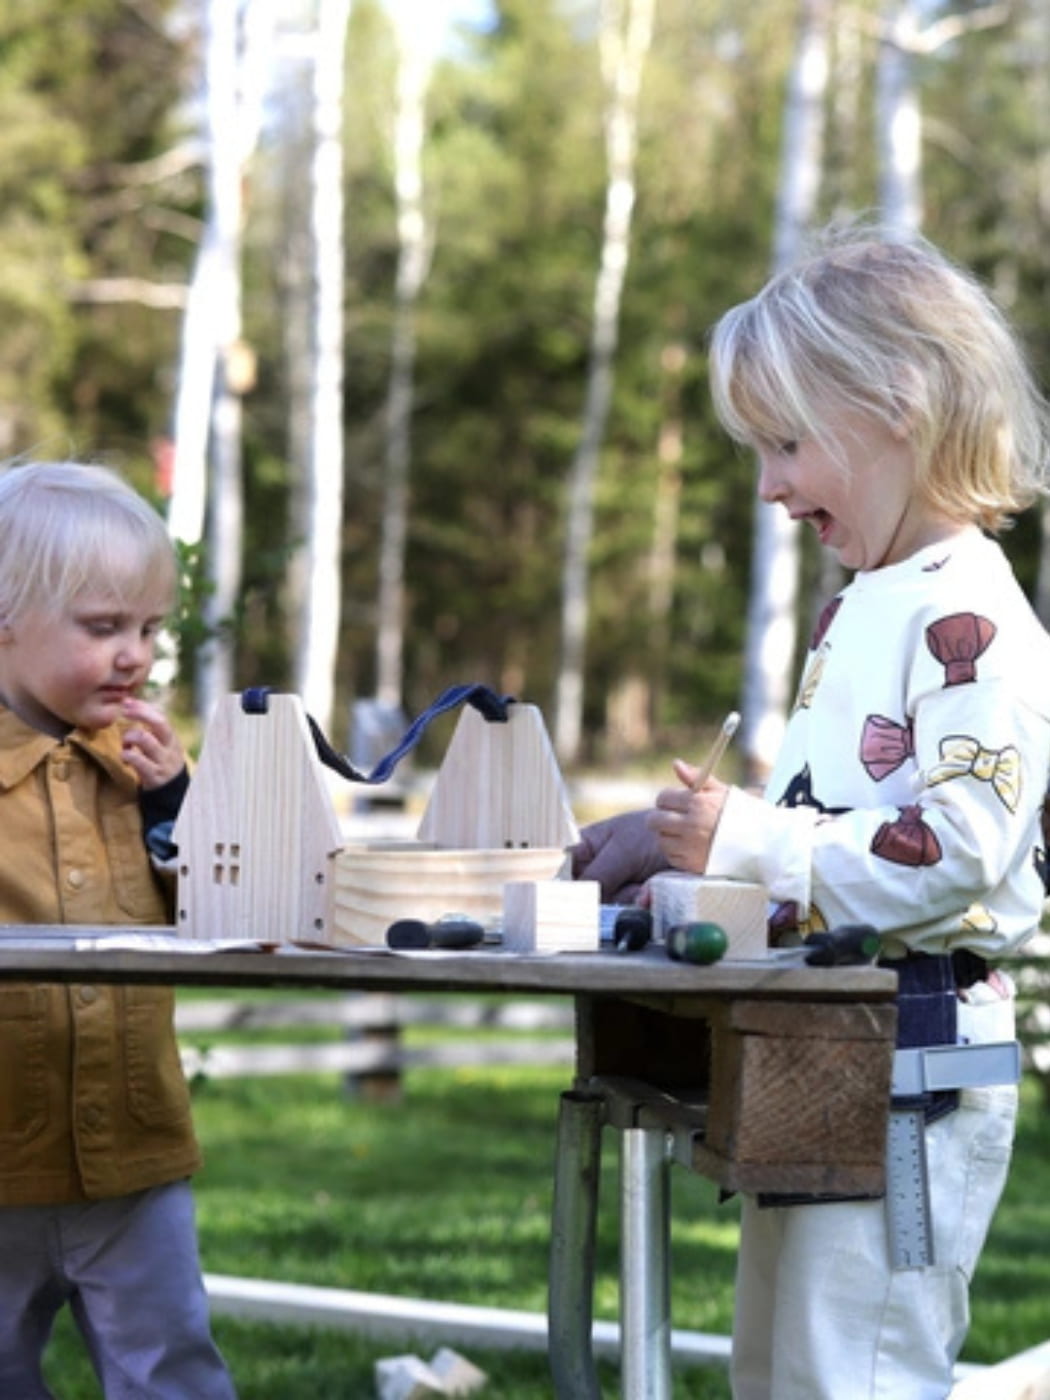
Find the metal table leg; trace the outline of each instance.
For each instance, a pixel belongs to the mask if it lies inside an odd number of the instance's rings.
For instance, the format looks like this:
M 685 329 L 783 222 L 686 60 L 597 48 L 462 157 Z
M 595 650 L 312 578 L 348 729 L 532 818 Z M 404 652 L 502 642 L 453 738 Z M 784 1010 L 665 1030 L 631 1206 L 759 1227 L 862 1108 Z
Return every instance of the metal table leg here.
M 549 1272 L 548 1347 L 556 1400 L 601 1400 L 592 1347 L 594 1266 L 602 1130 L 605 1106 L 602 1095 L 568 1092 L 561 1096 L 558 1121 Z
M 669 1242 L 670 1208 L 669 1157 L 666 1131 L 654 1128 L 625 1128 L 621 1134 L 621 1359 L 623 1400 L 671 1400 L 671 1340 Z

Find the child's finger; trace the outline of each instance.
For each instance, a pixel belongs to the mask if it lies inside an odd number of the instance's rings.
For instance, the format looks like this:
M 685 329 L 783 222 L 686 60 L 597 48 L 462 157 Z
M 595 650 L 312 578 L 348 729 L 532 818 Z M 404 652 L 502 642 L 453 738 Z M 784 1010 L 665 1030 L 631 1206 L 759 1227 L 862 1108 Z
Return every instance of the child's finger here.
M 675 758 L 672 764 L 673 769 L 680 782 L 687 788 L 692 790 L 700 772 L 699 768 L 681 759 Z

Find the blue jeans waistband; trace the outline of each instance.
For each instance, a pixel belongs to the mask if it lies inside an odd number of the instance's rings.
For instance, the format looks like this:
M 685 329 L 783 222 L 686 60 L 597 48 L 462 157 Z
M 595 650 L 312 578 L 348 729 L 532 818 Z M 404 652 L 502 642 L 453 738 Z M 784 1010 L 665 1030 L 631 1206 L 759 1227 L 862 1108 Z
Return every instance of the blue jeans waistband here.
M 968 950 L 958 950 L 952 954 L 936 955 L 913 953 L 901 959 L 882 959 L 880 965 L 898 972 L 898 1008 L 897 1047 L 903 1049 L 940 1045 L 954 1045 L 958 1039 L 957 1020 L 958 992 L 987 976 L 988 966 L 984 959 Z M 958 1091 L 941 1091 L 922 1096 L 921 1105 L 928 1123 L 953 1110 L 958 1104 Z

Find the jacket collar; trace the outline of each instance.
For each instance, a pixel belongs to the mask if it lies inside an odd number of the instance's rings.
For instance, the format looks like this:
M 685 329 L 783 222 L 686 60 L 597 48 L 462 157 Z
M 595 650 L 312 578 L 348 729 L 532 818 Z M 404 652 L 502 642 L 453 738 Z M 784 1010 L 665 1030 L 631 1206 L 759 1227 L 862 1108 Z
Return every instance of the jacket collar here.
M 118 724 L 96 731 L 73 730 L 64 739 L 49 735 L 30 726 L 5 706 L 0 703 L 0 788 L 9 789 L 20 783 L 51 753 L 64 744 L 71 744 L 82 751 L 102 768 L 111 779 L 121 786 L 133 790 L 137 785 L 135 777 L 121 759 L 121 734 Z

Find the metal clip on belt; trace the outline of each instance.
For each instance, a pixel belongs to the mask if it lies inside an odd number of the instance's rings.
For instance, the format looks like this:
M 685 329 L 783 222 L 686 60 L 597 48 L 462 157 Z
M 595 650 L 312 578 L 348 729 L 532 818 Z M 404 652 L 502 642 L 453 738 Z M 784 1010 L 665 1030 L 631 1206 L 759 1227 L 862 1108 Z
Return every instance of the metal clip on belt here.
M 1017 1083 L 1021 1076 L 1020 1045 L 1015 1041 L 973 1045 L 943 1045 L 897 1050 L 894 1057 L 891 1106 L 888 1125 L 886 1206 L 892 1267 L 896 1270 L 918 1269 L 933 1264 L 934 1258 L 925 1139 L 925 1124 L 923 1108 L 895 1101 L 916 1099 L 928 1092 Z

